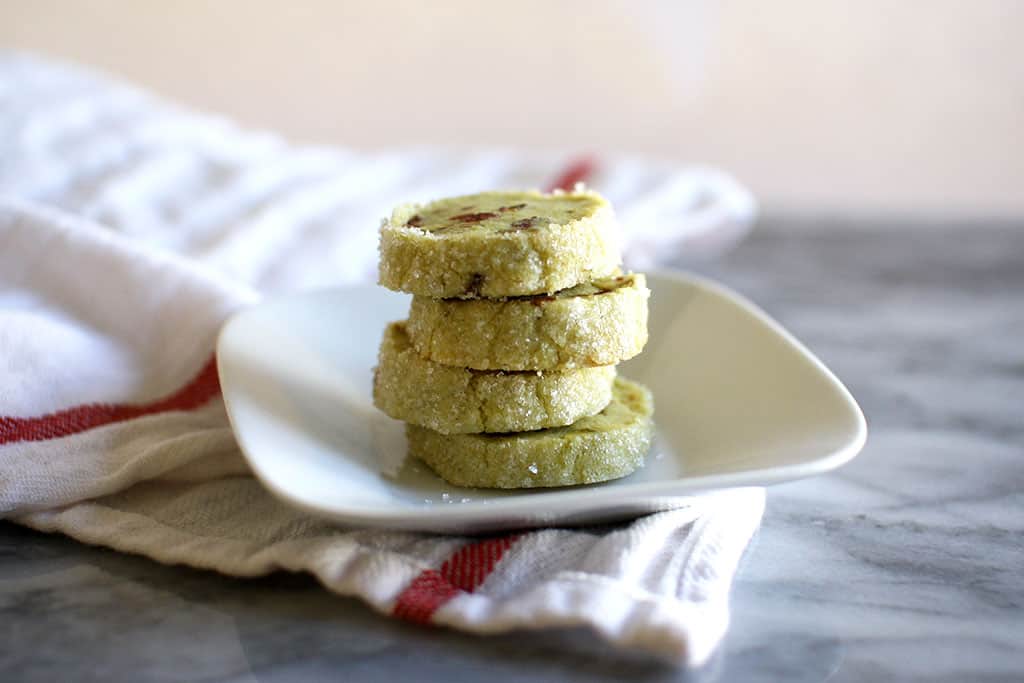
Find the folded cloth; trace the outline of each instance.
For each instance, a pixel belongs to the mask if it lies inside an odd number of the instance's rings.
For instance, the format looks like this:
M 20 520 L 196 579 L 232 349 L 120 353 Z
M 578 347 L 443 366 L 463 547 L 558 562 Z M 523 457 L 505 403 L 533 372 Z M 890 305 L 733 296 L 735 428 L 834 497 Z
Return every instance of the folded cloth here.
M 338 528 L 280 503 L 253 479 L 229 428 L 211 355 L 217 330 L 229 313 L 258 301 L 264 293 L 364 280 L 375 275 L 376 225 L 393 203 L 490 188 L 538 186 L 557 175 L 556 159 L 497 151 L 465 153 L 424 149 L 376 154 L 291 146 L 271 135 L 244 131 L 224 120 L 188 112 L 86 71 L 18 55 L 0 56 L 0 359 L 0 518 L 123 551 L 238 576 L 256 576 L 279 570 L 311 572 L 331 591 L 359 597 L 384 614 L 481 633 L 585 624 L 613 643 L 696 665 L 705 661 L 727 630 L 729 589 L 740 557 L 760 521 L 765 497 L 761 489 L 726 491 L 693 498 L 687 506 L 614 527 L 535 530 L 480 539 Z M 706 169 L 659 167 L 628 160 L 599 165 L 584 160 L 564 169 L 555 186 L 585 179 L 619 205 L 630 263 L 643 265 L 683 248 L 705 257 L 735 240 L 749 227 L 755 209 L 747 193 L 724 174 Z

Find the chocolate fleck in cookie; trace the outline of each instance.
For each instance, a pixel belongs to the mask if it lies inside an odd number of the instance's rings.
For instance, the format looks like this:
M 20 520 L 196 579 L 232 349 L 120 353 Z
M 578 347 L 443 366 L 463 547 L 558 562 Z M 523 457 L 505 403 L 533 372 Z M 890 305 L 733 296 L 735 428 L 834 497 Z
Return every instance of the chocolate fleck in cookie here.
M 443 199 L 427 204 L 400 205 L 380 229 L 380 284 L 392 289 L 433 298 L 495 298 L 556 292 L 612 273 L 622 259 L 615 237 L 615 221 L 611 206 L 602 196 L 590 191 L 544 193 L 539 192 L 493 192 Z
M 616 372 L 613 366 L 586 368 L 554 372 L 527 371 L 523 372 L 483 371 L 443 365 L 421 358 L 410 343 L 404 322 L 390 323 L 385 331 L 374 376 L 373 395 L 375 405 L 390 416 L 445 434 L 524 431 L 570 424 L 583 417 L 600 412 L 610 401 Z
M 410 453 L 424 462 L 449 483 L 461 486 L 493 488 L 520 488 L 562 486 L 601 482 L 626 476 L 642 465 L 652 440 L 652 399 L 646 388 L 619 377 L 615 382 L 612 402 L 597 415 L 583 418 L 569 426 L 515 434 L 466 434 L 446 435 L 410 424 L 406 429 Z
M 639 353 L 647 340 L 648 299 L 650 294 L 643 274 L 621 274 L 599 279 L 548 295 L 538 295 L 502 299 L 435 299 L 414 295 L 409 315 L 408 332 L 413 345 L 422 357 L 444 364 L 478 369 L 551 370 L 616 364 Z

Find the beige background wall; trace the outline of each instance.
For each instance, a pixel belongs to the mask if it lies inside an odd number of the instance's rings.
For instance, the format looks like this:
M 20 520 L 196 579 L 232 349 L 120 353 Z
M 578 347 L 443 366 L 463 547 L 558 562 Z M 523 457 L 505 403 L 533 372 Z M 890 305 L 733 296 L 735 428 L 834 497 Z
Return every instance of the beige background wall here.
M 415 143 L 495 144 L 647 154 L 722 165 L 751 186 L 771 211 L 889 213 L 947 217 L 1024 215 L 1024 2 L 997 0 L 712 2 L 539 2 L 492 3 L 479 0 L 343 2 L 312 0 L 301 2 L 106 0 L 0 0 L 0 46 L 28 49 L 102 67 L 191 104 L 282 131 L 297 139 L 370 148 Z

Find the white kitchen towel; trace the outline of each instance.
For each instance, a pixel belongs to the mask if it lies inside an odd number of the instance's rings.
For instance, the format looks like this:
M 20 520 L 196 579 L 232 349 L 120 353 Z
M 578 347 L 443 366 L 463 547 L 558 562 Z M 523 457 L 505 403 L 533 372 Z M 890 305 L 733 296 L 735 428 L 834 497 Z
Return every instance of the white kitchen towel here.
M 558 157 L 497 151 L 412 150 L 376 154 L 293 146 L 270 134 L 247 132 L 221 119 L 189 112 L 87 71 L 20 55 L 1 55 L 0 71 L 0 518 L 158 560 L 248 577 L 281 570 L 312 572 L 330 590 L 362 598 L 376 609 L 398 617 L 477 632 L 587 625 L 611 642 L 695 665 L 706 660 L 728 627 L 728 593 L 740 557 L 761 519 L 765 494 L 757 488 L 696 497 L 689 506 L 616 527 L 538 530 L 479 539 L 337 528 L 278 502 L 252 478 L 228 427 L 212 357 L 215 335 L 226 316 L 272 292 L 372 279 L 376 260 L 376 225 L 393 203 L 495 187 L 532 187 L 586 180 L 617 203 L 629 262 L 640 267 L 683 251 L 697 258 L 715 254 L 749 229 L 755 208 L 749 194 L 722 172 L 624 160 L 563 165 Z

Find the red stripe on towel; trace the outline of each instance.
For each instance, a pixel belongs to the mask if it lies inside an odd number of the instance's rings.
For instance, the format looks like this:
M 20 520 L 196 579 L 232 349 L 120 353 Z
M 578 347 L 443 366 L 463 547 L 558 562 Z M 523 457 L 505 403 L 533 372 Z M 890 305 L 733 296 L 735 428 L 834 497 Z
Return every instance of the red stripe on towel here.
M 199 408 L 221 392 L 215 357 L 211 357 L 197 375 L 188 383 L 173 394 L 152 402 L 138 405 L 97 403 L 81 405 L 37 417 L 12 417 L 0 416 L 0 444 L 28 441 L 38 441 L 64 437 L 109 424 L 171 411 L 185 411 Z
M 569 191 L 579 182 L 584 182 L 593 176 L 596 172 L 598 168 L 598 164 L 595 158 L 587 156 L 578 158 L 567 166 L 545 189 L 548 192 L 558 189 Z
M 394 616 L 418 623 L 429 623 L 436 610 L 460 593 L 472 593 L 484 582 L 504 555 L 518 538 L 518 534 L 485 540 L 464 546 L 458 550 L 442 564 L 440 570 L 423 570 L 399 596 L 392 612 Z

